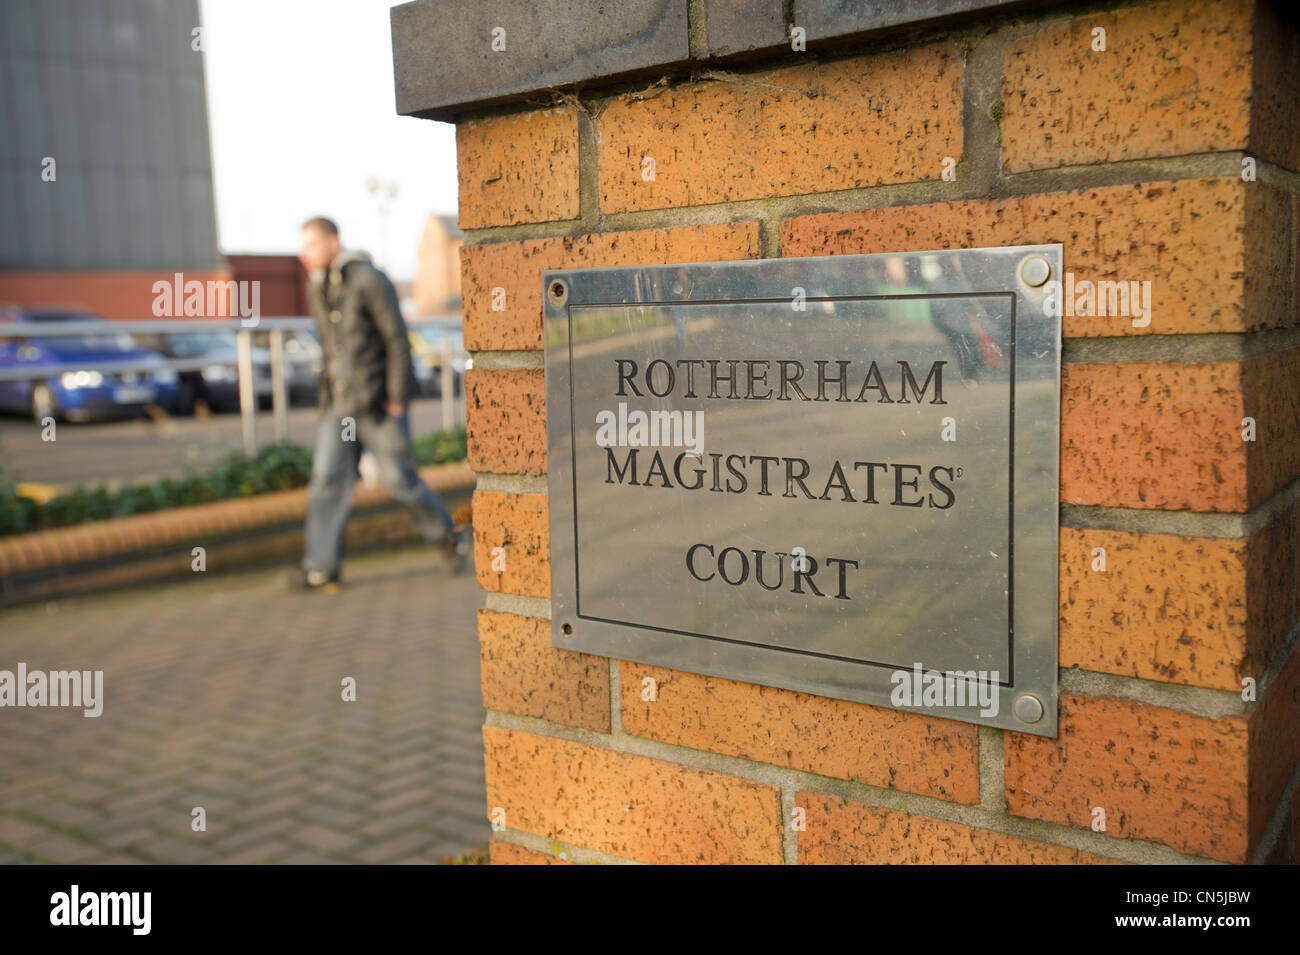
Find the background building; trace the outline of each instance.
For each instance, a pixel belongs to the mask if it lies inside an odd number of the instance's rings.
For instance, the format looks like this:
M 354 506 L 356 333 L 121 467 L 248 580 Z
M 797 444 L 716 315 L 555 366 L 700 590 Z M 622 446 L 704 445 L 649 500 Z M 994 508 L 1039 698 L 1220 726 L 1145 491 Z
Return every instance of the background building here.
M 29 0 L 7 0 L 0 8 L 0 77 L 9 107 L 0 118 L 0 275 L 0 304 L 77 307 L 111 318 L 151 318 L 154 282 L 183 273 L 185 280 L 262 280 L 262 315 L 305 315 L 301 269 L 293 256 L 236 256 L 227 261 L 218 248 L 203 59 L 198 0 L 120 0 L 111 4 L 58 5 Z
M 457 224 L 457 216 L 429 214 L 419 245 L 416 278 L 414 282 L 414 296 L 417 316 L 428 316 L 459 310 L 461 306 L 460 289 L 460 251 L 463 235 Z

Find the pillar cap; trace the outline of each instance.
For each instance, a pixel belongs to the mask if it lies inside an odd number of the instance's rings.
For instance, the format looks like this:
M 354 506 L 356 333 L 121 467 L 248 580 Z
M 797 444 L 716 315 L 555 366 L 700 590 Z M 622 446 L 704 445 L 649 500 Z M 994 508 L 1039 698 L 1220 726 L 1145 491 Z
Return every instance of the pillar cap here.
M 528 101 L 530 94 L 557 89 L 588 88 L 645 77 L 684 75 L 689 71 L 791 55 L 790 28 L 803 28 L 808 51 L 831 49 L 838 44 L 925 23 L 949 22 L 1043 3 L 1032 0 L 913 0 L 907 4 L 840 0 L 666 0 L 497 0 L 489 5 L 479 0 L 414 0 L 390 9 L 397 114 L 452 121 L 491 107 Z M 703 12 L 705 25 L 693 42 L 689 22 Z

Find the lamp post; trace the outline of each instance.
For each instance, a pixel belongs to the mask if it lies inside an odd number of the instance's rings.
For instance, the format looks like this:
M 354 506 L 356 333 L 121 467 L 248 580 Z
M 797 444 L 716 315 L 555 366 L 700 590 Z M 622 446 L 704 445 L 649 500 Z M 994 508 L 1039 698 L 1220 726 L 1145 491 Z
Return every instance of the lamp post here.
M 389 210 L 398 193 L 398 185 L 393 181 L 382 182 L 376 177 L 372 176 L 367 179 L 367 190 L 375 201 L 379 219 L 380 231 L 380 243 L 383 266 L 386 272 L 390 270 L 387 223 Z

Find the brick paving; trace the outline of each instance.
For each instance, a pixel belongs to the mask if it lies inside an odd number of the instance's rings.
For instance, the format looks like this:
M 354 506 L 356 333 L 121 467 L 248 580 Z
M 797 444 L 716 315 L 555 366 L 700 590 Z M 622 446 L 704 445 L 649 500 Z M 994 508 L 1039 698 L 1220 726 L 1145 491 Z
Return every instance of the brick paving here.
M 87 719 L 80 708 L 0 708 L 0 863 L 435 863 L 488 843 L 481 732 L 483 722 L 475 616 L 482 599 L 471 571 L 449 578 L 430 549 L 351 558 L 338 595 L 285 593 L 272 572 L 225 575 L 0 611 L 0 670 L 103 669 L 103 714 Z M 206 811 L 206 832 L 190 828 L 195 806 Z M 356 702 L 342 700 L 342 680 L 356 680 Z

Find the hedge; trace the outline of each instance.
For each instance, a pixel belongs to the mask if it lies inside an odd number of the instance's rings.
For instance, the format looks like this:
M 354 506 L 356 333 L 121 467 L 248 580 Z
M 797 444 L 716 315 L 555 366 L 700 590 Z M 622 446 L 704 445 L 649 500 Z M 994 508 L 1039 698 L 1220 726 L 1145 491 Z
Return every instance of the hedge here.
M 101 485 L 93 489 L 84 487 L 52 498 L 43 504 L 17 494 L 12 477 L 0 470 L 0 536 L 74 525 L 80 523 L 302 487 L 306 485 L 311 475 L 311 450 L 289 444 L 268 446 L 251 459 L 241 453 L 233 454 L 209 474 L 163 479 L 153 483 L 124 485 L 113 492 Z M 454 462 L 467 458 L 465 426 L 435 432 L 412 442 L 412 455 L 419 466 Z

